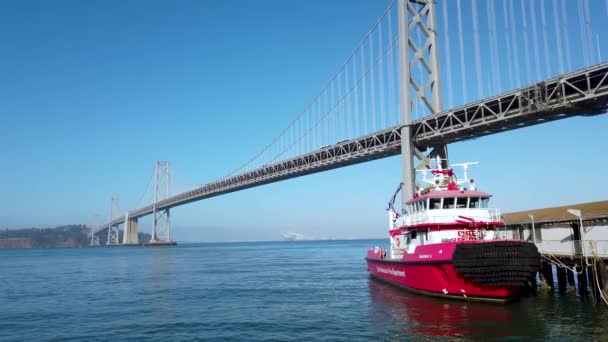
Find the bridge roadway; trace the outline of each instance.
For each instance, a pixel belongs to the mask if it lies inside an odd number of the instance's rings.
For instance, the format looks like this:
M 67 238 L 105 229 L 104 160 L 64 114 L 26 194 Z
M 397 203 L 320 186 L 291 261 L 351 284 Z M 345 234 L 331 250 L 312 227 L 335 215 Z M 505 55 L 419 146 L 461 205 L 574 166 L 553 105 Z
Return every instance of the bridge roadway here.
M 565 74 L 528 86 L 471 103 L 414 121 L 411 125 L 414 144 L 420 151 L 438 144 L 445 144 L 468 140 L 497 133 L 575 116 L 590 116 L 605 113 L 608 109 L 608 63 L 603 63 L 588 68 Z M 261 167 L 257 169 L 213 182 L 190 191 L 184 192 L 158 202 L 155 210 L 162 210 L 220 195 L 283 180 L 400 154 L 401 134 L 399 125 L 350 140 L 343 141 L 290 159 Z M 153 210 L 153 204 L 128 212 L 128 217 L 132 219 L 151 214 Z M 95 233 L 113 226 L 124 223 L 124 217 L 119 217 L 95 229 Z

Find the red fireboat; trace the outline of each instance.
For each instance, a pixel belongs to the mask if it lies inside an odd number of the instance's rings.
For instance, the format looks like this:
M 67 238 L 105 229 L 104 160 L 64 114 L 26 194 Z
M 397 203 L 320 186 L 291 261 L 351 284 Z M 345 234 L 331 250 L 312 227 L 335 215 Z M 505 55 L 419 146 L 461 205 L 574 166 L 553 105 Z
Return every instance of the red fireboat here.
M 540 267 L 540 255 L 535 245 L 525 241 L 499 239 L 496 228 L 503 224 L 499 210 L 489 207 L 490 194 L 476 190 L 475 181 L 467 176 L 468 166 L 478 163 L 453 164 L 464 169 L 464 178 L 460 179 L 455 175 L 453 168 L 443 169 L 438 158 L 436 168 L 428 171 L 423 169 L 423 182 L 429 186 L 419 191 L 407 202 L 400 216 L 394 208 L 394 202 L 401 186 L 395 192 L 388 206 L 390 243 L 389 253 L 381 247 L 370 248 L 367 257 L 368 270 L 372 277 L 421 294 L 453 299 L 502 303 L 518 298 L 523 285 L 532 279 Z M 428 172 L 432 173 L 432 178 L 427 178 Z

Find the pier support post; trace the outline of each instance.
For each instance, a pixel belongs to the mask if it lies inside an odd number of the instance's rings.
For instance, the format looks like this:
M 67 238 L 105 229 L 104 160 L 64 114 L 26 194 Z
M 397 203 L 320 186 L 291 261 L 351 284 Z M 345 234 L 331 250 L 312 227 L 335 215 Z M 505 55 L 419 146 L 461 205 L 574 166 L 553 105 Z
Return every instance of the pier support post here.
M 126 213 L 125 216 L 124 231 L 123 240 L 123 244 L 138 244 L 138 218 L 129 218 L 128 213 Z
M 603 261 L 598 261 L 597 270 L 599 279 L 601 282 L 600 286 L 601 285 L 604 292 L 608 291 L 608 269 L 605 261 L 601 260 Z
M 588 294 L 587 285 L 588 287 L 586 271 L 586 267 L 585 266 L 578 265 L 576 266 L 578 282 L 578 287 L 579 293 L 581 297 L 586 298 Z M 583 261 L 580 263 L 584 263 Z
M 541 271 L 542 277 L 545 281 L 547 285 L 553 289 L 554 287 L 553 277 L 552 264 L 548 262 L 543 262 L 542 265 Z
M 600 291 L 602 284 L 601 285 L 601 281 L 598 277 L 597 281 L 600 285 L 599 289 L 595 278 L 596 276 L 600 277 L 598 273 L 594 272 L 594 266 L 598 266 L 598 265 L 597 261 L 593 261 L 594 265 L 587 266 L 587 270 L 588 278 L 590 283 L 590 287 L 593 297 L 597 302 L 600 298 Z
M 558 284 L 558 288 L 561 290 L 565 290 L 567 286 L 566 271 L 566 269 L 562 267 L 556 267 L 556 271 Z
M 568 281 L 568 285 L 574 287 L 576 286 L 575 282 L 574 277 L 573 267 L 572 267 L 566 271 L 567 281 Z

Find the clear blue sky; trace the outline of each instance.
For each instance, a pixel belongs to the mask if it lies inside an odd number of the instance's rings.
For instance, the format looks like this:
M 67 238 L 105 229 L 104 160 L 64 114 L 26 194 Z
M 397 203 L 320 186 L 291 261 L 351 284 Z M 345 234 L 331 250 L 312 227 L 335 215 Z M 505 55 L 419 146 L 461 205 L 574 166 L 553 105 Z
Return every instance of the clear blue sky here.
M 210 182 L 234 170 L 271 140 L 306 105 L 357 44 L 387 5 L 382 1 L 275 1 L 52 1 L 5 1 L 0 4 L 0 113 L 2 120 L 0 127 L 0 228 L 89 223 L 94 212 L 106 215 L 110 196 L 119 196 L 123 210 L 134 209 L 146 189 L 156 160 L 171 160 L 173 174 L 196 183 Z M 172 210 L 173 236 L 178 240 L 200 241 L 280 239 L 280 231 L 296 231 L 312 237 L 384 237 L 386 203 L 401 177 L 399 157 L 395 157 L 277 183 L 190 204 Z M 453 162 L 480 161 L 473 173 L 482 189 L 494 193 L 496 206 L 509 211 L 607 199 L 608 183 L 600 180 L 608 166 L 606 155 L 608 116 L 565 120 L 452 145 L 449 153 Z M 594 9 L 591 20 L 601 46 L 605 48 L 603 33 L 607 11 L 603 3 L 592 2 Z M 150 219 L 141 220 L 140 230 L 150 231 Z M 453 61 L 455 88 L 461 78 Z M 457 36 L 450 34 L 452 48 L 457 48 Z M 467 57 L 467 64 L 474 70 L 472 55 Z M 461 92 L 455 91 L 455 103 L 462 99 Z M 573 59 L 581 60 L 577 49 L 573 49 Z M 455 16 L 450 16 L 450 26 L 455 23 Z

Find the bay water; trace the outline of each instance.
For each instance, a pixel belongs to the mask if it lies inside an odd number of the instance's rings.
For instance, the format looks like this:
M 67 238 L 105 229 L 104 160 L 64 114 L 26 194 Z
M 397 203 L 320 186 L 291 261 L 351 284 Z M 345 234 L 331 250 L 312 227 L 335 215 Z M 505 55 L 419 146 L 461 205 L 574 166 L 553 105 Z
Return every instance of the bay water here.
M 542 292 L 507 305 L 468 303 L 430 298 L 413 294 L 369 278 L 364 257 L 369 246 L 386 246 L 386 240 L 351 240 L 347 241 L 318 241 L 182 244 L 175 247 L 116 247 L 0 250 L 0 340 L 66 340 L 107 341 L 111 340 L 174 341 L 184 340 L 253 341 L 378 340 L 401 341 L 469 340 L 608 341 L 608 310 L 605 306 L 584 302 L 572 292 Z

